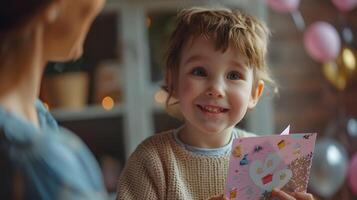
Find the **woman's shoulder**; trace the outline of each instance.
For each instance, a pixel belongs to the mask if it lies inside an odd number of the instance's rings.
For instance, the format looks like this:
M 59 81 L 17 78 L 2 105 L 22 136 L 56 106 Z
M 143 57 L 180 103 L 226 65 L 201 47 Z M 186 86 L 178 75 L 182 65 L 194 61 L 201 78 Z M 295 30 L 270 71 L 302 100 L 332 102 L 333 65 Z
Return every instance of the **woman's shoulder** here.
M 39 119 L 43 124 L 44 122 L 46 126 L 51 127 L 53 129 L 58 129 L 58 125 L 57 122 L 46 107 L 45 106 L 43 102 L 39 99 L 37 99 L 35 103 L 35 104 L 38 114 Z

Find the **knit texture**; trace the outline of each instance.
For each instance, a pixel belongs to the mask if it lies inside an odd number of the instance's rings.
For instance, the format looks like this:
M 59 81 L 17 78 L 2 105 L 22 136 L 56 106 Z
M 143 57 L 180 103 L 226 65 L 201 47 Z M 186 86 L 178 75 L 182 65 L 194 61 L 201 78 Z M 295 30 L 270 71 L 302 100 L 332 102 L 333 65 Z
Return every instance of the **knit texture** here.
M 204 156 L 195 154 L 178 145 L 173 136 L 173 129 L 166 132 L 154 135 L 141 143 L 130 157 L 119 179 L 117 198 L 121 200 L 166 199 L 186 199 L 206 199 L 223 193 L 229 162 L 229 155 L 221 156 Z M 252 134 L 238 130 L 239 137 L 255 136 Z

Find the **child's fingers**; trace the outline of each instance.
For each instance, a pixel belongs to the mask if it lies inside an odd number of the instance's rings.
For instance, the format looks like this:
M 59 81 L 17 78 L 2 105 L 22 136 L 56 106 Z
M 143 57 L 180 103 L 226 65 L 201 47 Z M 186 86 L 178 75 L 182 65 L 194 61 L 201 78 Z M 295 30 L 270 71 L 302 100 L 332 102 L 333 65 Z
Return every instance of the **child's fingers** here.
M 296 200 L 296 198 L 278 189 L 273 189 L 272 191 L 272 195 L 275 197 L 279 197 L 279 199 L 284 200 Z
M 293 193 L 293 196 L 299 200 L 314 200 L 313 195 L 309 193 L 301 192 L 297 192 Z

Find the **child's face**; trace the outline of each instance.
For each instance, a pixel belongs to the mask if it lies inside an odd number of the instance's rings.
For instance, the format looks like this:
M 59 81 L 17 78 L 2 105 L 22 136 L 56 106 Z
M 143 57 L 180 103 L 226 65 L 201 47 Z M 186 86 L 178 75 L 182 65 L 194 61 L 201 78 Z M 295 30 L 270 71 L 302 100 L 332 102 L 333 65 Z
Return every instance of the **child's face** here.
M 248 108 L 254 107 L 260 95 L 258 97 L 252 92 L 253 82 L 253 69 L 248 67 L 246 58 L 241 56 L 238 50 L 230 48 L 225 52 L 215 50 L 213 40 L 202 38 L 197 38 L 192 42 L 188 42 L 182 50 L 182 56 L 180 61 L 179 70 L 178 87 L 176 96 L 180 103 L 180 108 L 186 122 L 186 125 L 195 130 L 206 133 L 215 133 L 229 130 L 239 122 L 245 114 Z

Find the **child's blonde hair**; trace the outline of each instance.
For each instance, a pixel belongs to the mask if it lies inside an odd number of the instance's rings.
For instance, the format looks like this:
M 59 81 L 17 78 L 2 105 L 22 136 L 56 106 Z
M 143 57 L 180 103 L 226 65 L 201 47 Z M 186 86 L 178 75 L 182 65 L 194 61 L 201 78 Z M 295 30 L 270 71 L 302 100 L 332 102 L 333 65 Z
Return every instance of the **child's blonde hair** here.
M 207 37 L 215 40 L 215 49 L 224 52 L 230 47 L 237 49 L 248 59 L 248 65 L 253 68 L 254 76 L 254 88 L 258 80 L 262 80 L 275 86 L 275 81 L 271 78 L 270 71 L 266 63 L 265 57 L 267 52 L 268 40 L 270 33 L 268 29 L 264 23 L 254 17 L 237 10 L 232 10 L 224 8 L 207 8 L 193 7 L 195 8 L 185 9 L 179 12 L 177 16 L 177 26 L 171 36 L 167 56 L 165 74 L 165 88 L 169 94 L 168 103 L 173 94 L 177 89 L 177 77 L 179 70 L 179 66 L 183 47 L 188 41 L 193 40 L 198 37 Z

